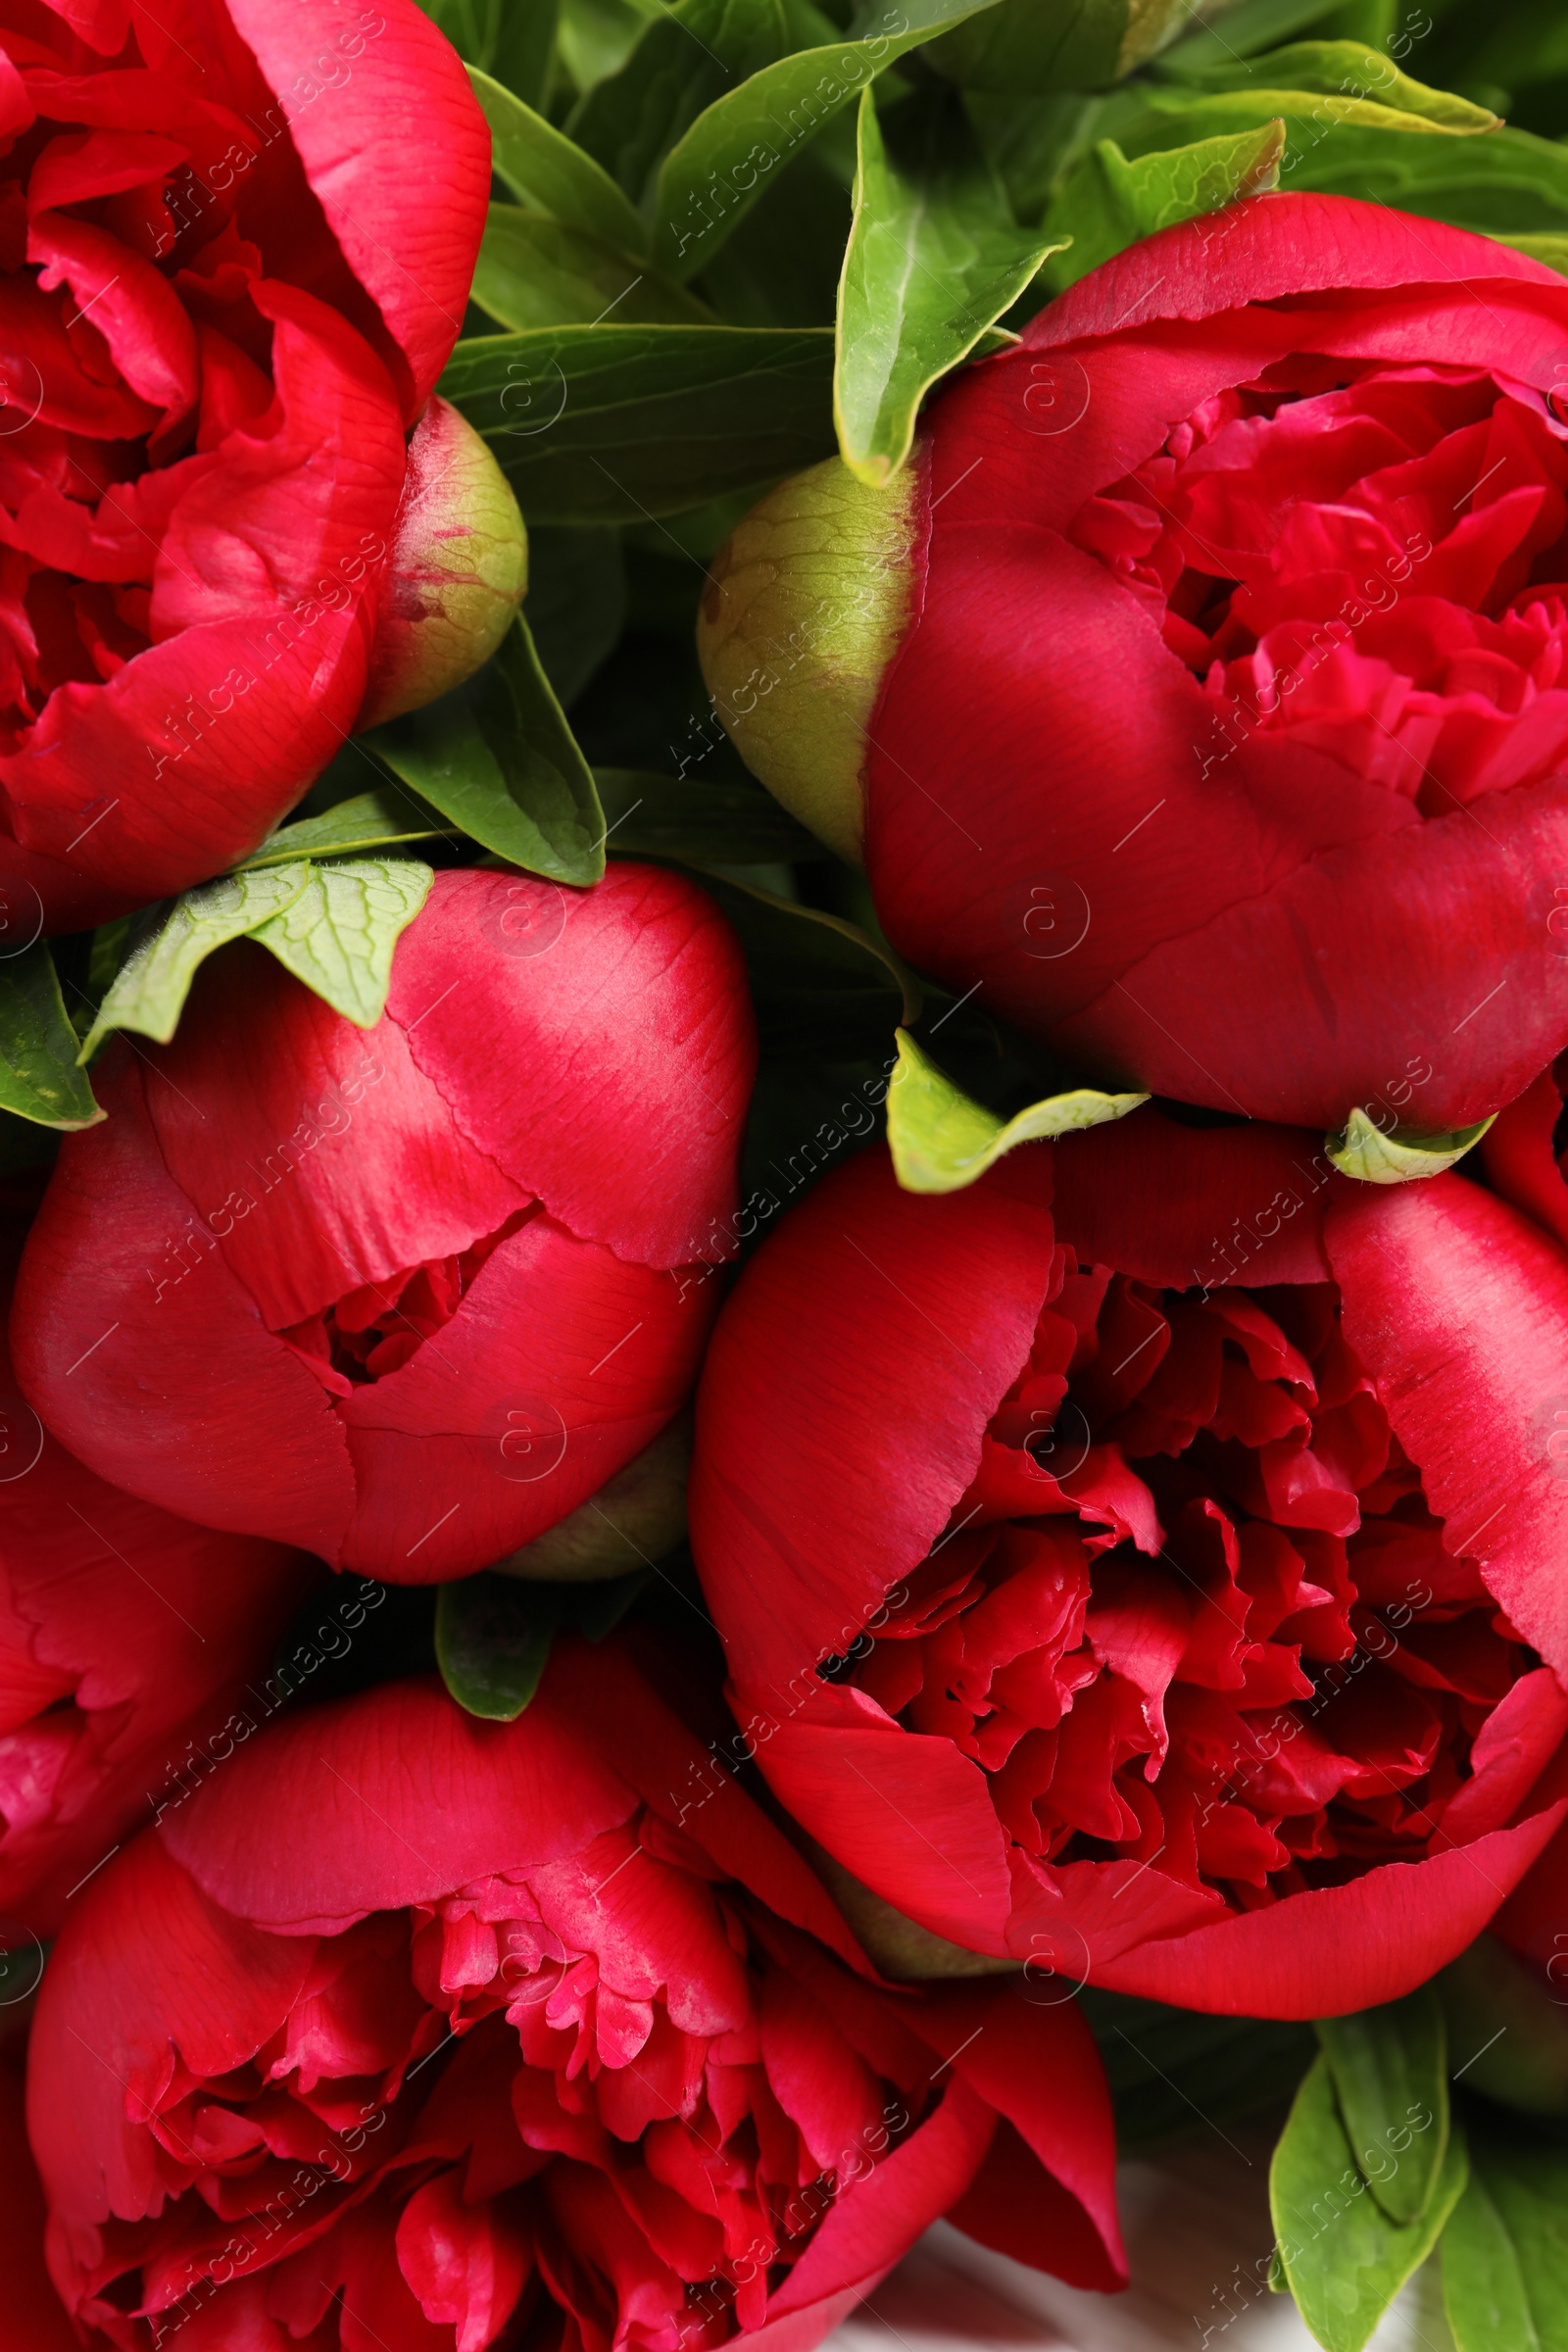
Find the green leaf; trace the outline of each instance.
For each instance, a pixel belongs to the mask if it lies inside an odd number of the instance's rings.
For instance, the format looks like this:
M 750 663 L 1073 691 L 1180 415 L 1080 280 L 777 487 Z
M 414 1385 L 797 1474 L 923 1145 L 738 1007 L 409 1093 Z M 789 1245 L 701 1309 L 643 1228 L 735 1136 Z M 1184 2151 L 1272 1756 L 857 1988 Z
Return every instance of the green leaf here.
M 1440 2178 L 1449 2133 L 1446 2038 L 1442 2008 L 1433 1987 L 1425 1985 L 1400 2000 L 1357 2013 L 1319 2021 L 1316 2030 L 1334 2080 L 1341 2114 L 1359 2168 L 1379 2205 L 1394 2223 L 1412 2223 L 1424 2211 Z
M 1458 2352 L 1568 2352 L 1568 2150 L 1478 2124 L 1471 2132 L 1471 2179 L 1443 2234 L 1441 2261 L 1444 2305 Z
M 452 837 L 452 827 L 390 778 L 383 786 L 349 797 L 319 815 L 286 825 L 273 834 L 235 870 L 246 873 L 309 857 L 345 856 L 418 840 Z
M 638 213 L 615 182 L 590 155 L 511 91 L 470 66 L 469 76 L 491 130 L 493 172 L 523 206 L 637 258 L 647 254 L 647 234 Z M 504 0 L 505 5 L 515 7 L 518 0 Z
M 1270 2198 L 1280 2258 L 1302 2318 L 1325 2352 L 1361 2352 L 1398 2289 L 1430 2253 L 1465 2184 L 1467 2164 L 1463 2135 L 1452 2131 L 1437 2187 L 1420 2221 L 1402 2225 L 1390 2221 L 1376 2202 L 1354 2157 L 1335 2094 L 1334 2078 L 1327 2057 L 1320 2054 L 1302 2082 L 1271 2162 Z
M 595 769 L 595 776 L 607 821 L 607 836 L 616 855 L 657 857 L 704 864 L 740 865 L 784 862 L 822 857 L 821 845 L 764 791 L 750 781 L 715 781 L 697 777 L 675 778 L 638 770 Z
M 531 104 L 540 101 L 548 75 L 557 17 L 557 0 L 418 0 L 469 67 L 479 69 Z
M 1498 116 L 1461 96 L 1432 87 L 1401 73 L 1387 53 L 1350 40 L 1319 40 L 1295 43 L 1251 62 L 1225 57 L 1186 77 L 1208 90 L 1255 92 L 1260 80 L 1272 87 L 1361 99 L 1462 132 L 1483 132 L 1498 127 Z
M 914 116 L 917 135 L 890 159 L 870 88 L 861 95 L 854 219 L 840 284 L 836 329 L 835 415 L 841 454 L 856 474 L 872 487 L 882 487 L 904 464 L 911 446 L 918 404 L 932 385 L 965 358 L 988 328 L 1022 293 L 1054 245 L 1040 234 L 1019 229 L 958 109 L 950 102 L 896 110 L 889 128 Z
M 905 0 L 905 6 L 872 6 L 869 29 L 863 37 L 802 49 L 780 58 L 715 98 L 668 153 L 660 172 L 655 206 L 655 254 L 671 273 L 687 277 L 706 265 L 779 171 L 802 152 L 808 142 L 897 59 L 954 25 L 997 4 L 997 0 Z
M 1101 139 L 1078 166 L 1051 205 L 1045 226 L 1068 248 L 1049 272 L 1053 288 L 1061 290 L 1139 238 L 1277 186 L 1287 131 L 1277 117 L 1255 128 L 1201 139 L 1186 146 L 1158 150 L 1129 161 L 1113 139 Z
M 604 822 L 591 773 L 538 661 L 527 627 L 519 615 L 494 659 L 464 686 L 436 702 L 368 732 L 363 740 L 392 770 L 471 838 L 513 863 L 562 882 L 587 886 L 604 872 Z
M 254 928 L 251 935 L 294 975 L 344 1017 L 367 1029 L 383 1016 L 396 942 L 422 907 L 433 878 L 431 867 L 409 858 L 362 858 L 312 867 L 305 887 L 288 906 Z
M 620 639 L 627 613 L 627 585 L 621 534 L 612 526 L 546 526 L 530 530 L 527 616 L 540 663 L 564 708 L 568 708 Z
M 1249 59 L 1271 49 L 1335 13 L 1339 0 L 1242 0 L 1240 5 L 1217 14 L 1217 23 L 1195 31 L 1160 56 L 1152 65 L 1153 73 L 1173 78 L 1201 74 L 1211 66 L 1238 58 Z
M 41 941 L 0 962 L 0 1107 L 37 1125 L 75 1131 L 95 1124 L 105 1117 L 79 1065 L 77 1037 L 66 1012 L 52 953 L 47 943 Z
M 661 13 L 659 0 L 561 0 L 558 55 L 574 88 L 580 93 L 619 70 L 647 24 Z
M 676 0 L 649 24 L 619 69 L 588 91 L 567 122 L 569 136 L 604 166 L 635 203 L 649 196 L 662 160 L 713 99 L 801 44 L 782 0 Z
M 624 326 L 612 321 L 593 327 L 573 326 L 460 342 L 442 379 L 441 390 L 490 441 L 531 522 L 630 523 L 669 515 L 797 470 L 832 453 L 832 331 L 680 325 Z
M 974 1183 L 1004 1153 L 1023 1142 L 1055 1137 L 1124 1117 L 1150 1098 L 1143 1094 L 1109 1095 L 1082 1088 L 1035 1102 L 1004 1122 L 961 1092 L 904 1028 L 898 1035 L 898 1062 L 888 1094 L 888 1141 L 900 1186 L 915 1193 L 951 1193 Z
M 546 1666 L 561 1614 L 561 1596 L 557 1588 L 482 1573 L 438 1588 L 434 1646 L 447 1690 L 469 1713 L 485 1719 L 509 1722 L 517 1719 L 535 1695 Z
M 1419 1180 L 1446 1171 L 1480 1141 L 1493 1123 L 1492 1117 L 1466 1129 L 1426 1136 L 1380 1129 L 1360 1107 L 1352 1109 L 1345 1129 L 1325 1137 L 1328 1157 L 1343 1174 L 1382 1186 Z
M 111 1030 L 131 1030 L 165 1045 L 172 1038 L 194 975 L 206 957 L 230 941 L 247 936 L 287 909 L 304 893 L 313 872 L 307 860 L 297 860 L 223 876 L 179 897 L 158 929 L 135 947 L 108 990 L 79 1054 L 85 1062 Z
M 475 270 L 469 298 L 504 327 L 523 332 L 564 324 L 598 324 L 611 313 L 622 324 L 672 321 L 707 322 L 705 307 L 656 271 L 596 237 L 514 205 L 492 204 Z
M 1552 233 L 1527 233 L 1502 236 L 1499 240 L 1568 276 L 1568 231 Z
M 769 1058 L 811 1061 L 884 1058 L 899 1022 L 919 1017 L 919 988 L 888 950 L 854 923 L 787 900 L 763 889 L 699 866 L 703 886 L 716 899 L 739 935 L 745 955 L 762 1054 Z

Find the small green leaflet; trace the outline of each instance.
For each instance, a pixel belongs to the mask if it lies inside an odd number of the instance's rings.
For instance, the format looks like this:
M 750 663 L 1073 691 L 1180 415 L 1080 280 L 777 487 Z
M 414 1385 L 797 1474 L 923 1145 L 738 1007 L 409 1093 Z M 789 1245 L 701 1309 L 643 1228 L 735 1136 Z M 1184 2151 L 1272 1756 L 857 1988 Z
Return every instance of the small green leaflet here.
M 784 56 L 714 99 L 666 155 L 659 174 L 656 201 L 655 258 L 675 276 L 688 277 L 707 265 L 746 213 L 807 142 L 897 58 L 996 4 L 998 0 L 908 0 L 898 8 L 883 2 L 867 9 L 858 39 L 835 39 L 829 27 L 826 43 Z
M 597 324 L 612 312 L 620 323 L 706 322 L 705 307 L 651 269 L 592 235 L 514 205 L 491 205 L 469 297 L 504 328 L 526 332 L 563 324 Z
M 290 863 L 307 857 L 349 856 L 412 841 L 453 837 L 453 828 L 389 777 L 381 787 L 340 801 L 323 813 L 286 825 L 270 837 L 237 870 L 248 873 L 262 867 Z
M 1479 2125 L 1472 2135 L 1470 2180 L 1444 2231 L 1441 2254 L 1444 2308 L 1459 2352 L 1568 2352 L 1568 2149 L 1531 2140 L 1527 2127 L 1513 2125 L 1506 2135 Z
M 1021 294 L 1054 245 L 1037 232 L 1020 231 L 956 105 L 917 100 L 895 110 L 889 123 L 911 126 L 896 160 L 889 155 L 870 88 L 860 98 L 854 219 L 839 287 L 834 390 L 835 418 L 841 454 L 854 472 L 874 489 L 888 483 L 909 454 L 919 403 L 931 385 L 963 360 L 991 325 Z
M 57 972 L 48 943 L 41 941 L 0 962 L 0 1107 L 35 1124 L 74 1131 L 95 1124 L 104 1117 L 79 1063 L 76 1035 L 66 1012 Z
M 1445 128 L 1462 132 L 1483 132 L 1497 128 L 1499 120 L 1491 110 L 1455 94 L 1431 87 L 1402 74 L 1386 54 L 1353 40 L 1301 41 L 1251 62 L 1227 57 L 1183 77 L 1205 90 L 1251 92 L 1262 82 L 1268 87 L 1356 98 L 1426 120 Z
M 615 182 L 592 157 L 511 91 L 470 66 L 469 75 L 492 133 L 492 170 L 521 205 L 640 260 L 647 255 L 647 234 L 638 213 Z
M 1320 2053 L 1302 2082 L 1270 2166 L 1270 2195 L 1279 2259 L 1302 2318 L 1325 2352 L 1361 2352 L 1398 2289 L 1430 2253 L 1464 2187 L 1468 2170 L 1464 2135 L 1452 2130 L 1436 2187 L 1420 2220 L 1402 2226 L 1390 2221 L 1373 2196 L 1354 2156 L 1340 2110 L 1329 2059 Z
M 497 655 L 473 678 L 439 701 L 369 731 L 361 740 L 411 787 L 484 848 L 527 870 L 573 885 L 589 885 L 603 876 L 606 827 L 590 771 L 542 668 L 525 623 L 519 613 Z
M 430 868 L 416 859 L 370 857 L 316 867 L 307 860 L 237 871 L 181 896 L 157 930 L 135 948 L 110 987 L 79 1055 L 85 1062 L 112 1030 L 132 1030 L 163 1044 L 172 1040 L 197 968 L 216 950 L 241 937 L 254 937 L 304 983 L 351 1021 L 369 1028 L 382 1016 L 396 941 L 420 907 L 433 877 Z
M 906 1191 L 942 1194 L 959 1190 L 977 1181 L 1004 1152 L 1027 1141 L 1054 1138 L 1126 1116 L 1149 1099 L 1145 1094 L 1108 1095 L 1090 1089 L 1075 1090 L 1033 1103 L 1005 1122 L 970 1099 L 934 1063 L 906 1028 L 898 1033 L 898 1062 L 888 1093 L 888 1140 L 899 1183 Z
M 1201 139 L 1188 146 L 1157 150 L 1129 161 L 1113 139 L 1098 140 L 1052 203 L 1045 225 L 1069 247 L 1049 271 L 1052 287 L 1060 291 L 1138 239 L 1277 186 L 1286 127 L 1276 117 L 1254 129 Z
M 827 328 L 782 329 L 681 324 L 622 325 L 613 320 L 472 340 L 457 345 L 440 388 L 491 443 L 530 522 L 635 524 L 676 514 L 795 470 L 834 453 L 830 391 L 835 340 Z
M 434 877 L 431 868 L 412 858 L 368 857 L 312 866 L 304 888 L 288 906 L 255 928 L 250 935 L 317 995 L 346 1018 L 365 1028 L 373 1027 L 384 1011 L 394 952 L 401 933 L 420 910 Z
M 490 1570 L 438 1588 L 435 1632 L 436 1658 L 449 1692 L 468 1713 L 493 1721 L 512 1722 L 524 1711 L 538 1690 L 558 1631 L 573 1628 L 592 1642 L 605 1639 L 633 1603 L 651 1572 L 641 1568 L 624 1575 L 586 1584 L 535 1582 Z
M 1436 1993 L 1429 1984 L 1391 2004 L 1318 2022 L 1316 2032 L 1332 2072 L 1341 2114 L 1359 2169 L 1388 2219 L 1402 2224 L 1414 2222 L 1427 2206 L 1441 2173 L 1449 2133 L 1446 2038 L 1443 2011 Z
M 1482 1139 L 1494 1121 L 1490 1118 L 1462 1130 L 1429 1136 L 1405 1135 L 1380 1129 L 1361 1108 L 1352 1108 L 1346 1128 L 1325 1138 L 1328 1158 L 1344 1174 L 1364 1181 L 1386 1185 L 1417 1180 L 1446 1172 Z

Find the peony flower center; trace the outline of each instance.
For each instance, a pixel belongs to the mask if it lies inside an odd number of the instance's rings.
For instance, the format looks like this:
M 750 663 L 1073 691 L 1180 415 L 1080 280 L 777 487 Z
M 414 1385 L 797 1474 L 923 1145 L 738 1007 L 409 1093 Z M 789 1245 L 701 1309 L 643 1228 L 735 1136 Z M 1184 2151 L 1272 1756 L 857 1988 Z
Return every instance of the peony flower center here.
M 1443 1548 L 1443 1528 L 1343 1332 L 1335 1286 L 1172 1294 L 1061 1251 L 1027 1367 L 990 1423 L 979 1473 L 941 1544 L 894 1596 L 894 1615 L 852 1678 L 910 1730 L 948 1738 L 984 1768 L 1001 1823 L 1038 1862 L 1131 1859 L 1245 1909 L 1352 1875 L 1377 1860 L 1422 1858 L 1469 1771 L 1472 1744 L 1492 1710 L 1535 1660 L 1487 1593 L 1475 1564 Z
M 1201 404 L 1132 474 L 1084 503 L 1069 533 L 1148 608 L 1171 650 L 1202 680 L 1212 715 L 1195 749 L 1202 774 L 1223 777 L 1236 751 L 1257 733 L 1307 745 L 1439 817 L 1488 792 L 1559 772 L 1568 749 L 1568 430 L 1542 396 L 1471 369 L 1292 359 Z
M 352 1290 L 313 1316 L 278 1333 L 333 1395 L 343 1397 L 403 1368 L 455 1315 L 492 1252 L 542 1211 L 537 1201 L 513 1213 L 497 1230 L 476 1240 L 464 1251 L 429 1260 Z

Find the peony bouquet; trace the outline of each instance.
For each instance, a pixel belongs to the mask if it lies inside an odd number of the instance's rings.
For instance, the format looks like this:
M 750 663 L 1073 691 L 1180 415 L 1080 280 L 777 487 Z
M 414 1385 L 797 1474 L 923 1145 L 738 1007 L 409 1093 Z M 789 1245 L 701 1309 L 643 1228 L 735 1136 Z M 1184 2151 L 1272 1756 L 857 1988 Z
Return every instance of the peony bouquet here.
M 1134 2352 L 1159 2344 L 1568 2352 L 1568 40 L 1529 0 L 0 0 L 0 2349 L 14 2352 L 809 2352 L 841 2330 Z M 1200 2178 L 1215 2184 L 1208 2231 L 1150 2228 Z

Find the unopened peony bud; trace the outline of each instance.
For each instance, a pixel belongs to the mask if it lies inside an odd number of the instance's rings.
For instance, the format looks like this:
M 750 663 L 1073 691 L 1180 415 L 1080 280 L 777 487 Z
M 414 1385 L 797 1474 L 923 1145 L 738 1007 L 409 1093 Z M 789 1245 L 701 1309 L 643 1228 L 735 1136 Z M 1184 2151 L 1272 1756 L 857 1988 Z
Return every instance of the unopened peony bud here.
M 449 402 L 432 397 L 412 436 L 389 573 L 357 728 L 364 729 L 429 703 L 466 679 L 497 651 L 527 584 L 527 535 L 514 496 L 484 441 Z

